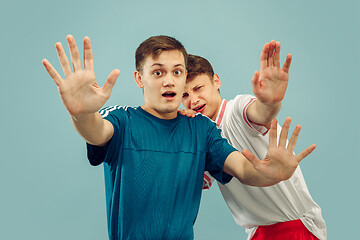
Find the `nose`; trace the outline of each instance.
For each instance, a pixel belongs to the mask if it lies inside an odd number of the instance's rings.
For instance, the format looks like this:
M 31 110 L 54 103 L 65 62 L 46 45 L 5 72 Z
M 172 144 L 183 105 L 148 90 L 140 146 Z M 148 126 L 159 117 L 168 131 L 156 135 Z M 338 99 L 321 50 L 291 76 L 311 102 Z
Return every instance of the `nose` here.
M 175 83 L 171 76 L 167 76 L 166 78 L 165 76 L 163 83 L 163 87 L 171 87 L 175 86 Z
M 199 99 L 197 95 L 195 94 L 189 94 L 191 103 L 192 106 L 196 106 L 196 105 L 199 101 Z

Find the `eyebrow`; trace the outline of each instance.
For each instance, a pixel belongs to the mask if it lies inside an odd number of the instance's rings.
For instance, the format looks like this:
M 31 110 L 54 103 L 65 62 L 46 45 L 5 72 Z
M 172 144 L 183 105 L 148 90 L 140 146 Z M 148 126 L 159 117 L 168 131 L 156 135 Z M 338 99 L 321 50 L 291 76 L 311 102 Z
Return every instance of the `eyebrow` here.
M 191 91 L 198 87 L 202 85 L 203 84 L 198 84 L 193 87 L 191 88 L 185 88 L 184 92 L 188 93 L 187 90 L 188 89 Z
M 155 63 L 153 64 L 149 67 L 160 66 L 161 67 L 165 65 L 160 63 L 159 63 Z M 172 67 L 177 67 L 181 66 L 185 68 L 186 67 L 182 64 L 177 64 Z

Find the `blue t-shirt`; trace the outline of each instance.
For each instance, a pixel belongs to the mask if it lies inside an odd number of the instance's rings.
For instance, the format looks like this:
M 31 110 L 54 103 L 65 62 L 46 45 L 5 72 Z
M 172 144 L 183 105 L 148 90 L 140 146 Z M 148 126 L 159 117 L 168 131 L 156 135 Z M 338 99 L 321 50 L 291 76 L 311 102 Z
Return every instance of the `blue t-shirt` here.
M 96 165 L 104 163 L 108 229 L 110 240 L 131 239 L 193 239 L 193 226 L 198 212 L 201 196 L 204 170 L 209 171 L 219 182 L 228 183 L 232 177 L 222 171 L 225 159 L 232 152 L 236 150 L 228 144 L 227 140 L 221 137 L 220 131 L 212 121 L 200 114 L 192 118 L 180 115 L 173 119 L 169 120 L 160 119 L 145 111 L 140 107 L 135 108 L 115 106 L 106 108 L 100 111 L 101 115 L 114 125 L 114 134 L 111 140 L 103 147 L 99 147 L 88 144 L 88 157 L 91 164 Z

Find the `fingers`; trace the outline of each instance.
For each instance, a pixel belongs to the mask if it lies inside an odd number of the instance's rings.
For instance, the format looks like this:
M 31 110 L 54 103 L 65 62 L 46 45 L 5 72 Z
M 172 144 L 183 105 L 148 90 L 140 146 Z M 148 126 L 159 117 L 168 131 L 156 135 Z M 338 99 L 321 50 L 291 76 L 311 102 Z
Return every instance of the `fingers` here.
M 60 63 L 62 68 L 65 75 L 65 77 L 69 75 L 72 72 L 70 64 L 63 48 L 61 43 L 59 42 L 55 44 L 55 45 L 57 52 Z
M 42 62 L 47 71 L 58 87 L 62 82 L 63 81 L 62 79 L 58 72 L 55 70 L 48 60 L 44 59 L 43 58 Z
M 185 110 L 183 109 L 178 109 L 177 111 L 182 115 L 186 115 Z
M 102 88 L 104 92 L 104 94 L 106 94 L 110 95 L 112 89 L 115 84 L 116 80 L 118 77 L 120 73 L 121 72 L 117 69 L 114 69 L 110 74 L 103 87 Z
M 283 126 L 280 133 L 279 143 L 278 146 L 284 148 L 286 148 L 287 139 L 288 135 L 289 128 L 291 123 L 291 118 L 289 117 L 287 117 L 284 122 Z
M 90 39 L 89 37 L 85 37 L 84 40 L 84 68 L 89 70 L 93 70 L 94 69 L 93 64 L 93 55 L 91 45 Z
M 186 116 L 189 117 L 193 117 L 191 118 L 195 117 L 196 112 L 190 109 L 188 109 L 184 112 L 186 112 Z
M 301 126 L 299 125 L 297 125 L 294 130 L 288 144 L 287 150 L 293 154 L 296 144 L 301 128 Z M 307 148 L 297 155 L 295 156 L 298 162 L 299 162 L 310 154 L 316 147 L 316 146 L 317 145 L 313 144 Z M 285 120 L 283 128 L 284 130 L 286 123 L 287 125 L 286 121 L 288 120 Z M 290 125 L 291 120 L 289 117 L 290 121 L 288 124 Z M 282 140 L 280 136 L 280 141 Z M 284 141 L 286 142 L 286 138 Z M 280 147 L 280 142 L 279 145 Z
M 276 41 L 274 40 L 272 40 L 269 45 L 268 60 L 267 66 L 273 66 L 274 64 L 274 48 L 275 50 Z
M 281 47 L 280 42 L 276 42 L 275 40 L 271 40 L 270 43 L 266 43 L 264 46 L 263 50 L 260 57 L 260 69 L 264 69 L 266 67 L 274 66 L 280 68 L 280 51 Z M 291 54 L 288 54 L 285 62 L 283 66 L 282 70 L 288 73 L 290 67 L 292 56 Z
M 297 161 L 299 162 L 310 154 L 316 147 L 316 146 L 317 145 L 313 144 L 307 148 L 297 155 L 296 156 Z
M 80 55 L 75 41 L 72 35 L 68 35 L 66 38 L 70 49 L 71 60 L 73 65 L 74 71 L 80 70 L 82 69 L 81 64 Z
M 280 42 L 276 42 L 275 44 L 274 53 L 274 66 L 280 68 Z
M 73 37 L 74 36 L 69 35 L 66 38 L 70 49 L 71 59 L 73 65 L 74 71 L 83 69 L 81 68 L 81 64 L 80 55 L 75 41 Z M 90 39 L 89 37 L 85 37 L 84 40 L 84 68 L 89 70 L 93 70 L 94 69 L 93 64 L 93 56 Z M 56 48 L 62 68 L 65 74 L 65 76 L 67 76 L 72 72 L 71 67 L 61 43 L 57 42 L 59 43 L 56 43 Z
M 289 72 L 290 64 L 291 64 L 292 56 L 291 54 L 288 54 L 285 62 L 283 66 L 282 70 L 287 73 Z
M 269 50 L 269 45 L 270 44 L 266 43 L 263 48 L 263 50 L 260 56 L 260 68 L 261 70 L 267 67 L 268 66 L 267 63 L 268 56 Z
M 195 117 L 195 114 L 196 112 L 190 109 L 185 109 L 187 110 L 182 109 L 178 109 L 178 112 L 182 115 L 189 117 L 193 117 L 191 118 Z
M 277 146 L 277 121 L 278 120 L 274 119 L 271 121 L 271 125 L 269 135 L 269 148 L 276 148 Z
M 296 144 L 301 128 L 301 126 L 299 125 L 297 125 L 294 130 L 289 141 L 288 145 L 288 149 L 290 152 L 294 152 L 294 151 Z

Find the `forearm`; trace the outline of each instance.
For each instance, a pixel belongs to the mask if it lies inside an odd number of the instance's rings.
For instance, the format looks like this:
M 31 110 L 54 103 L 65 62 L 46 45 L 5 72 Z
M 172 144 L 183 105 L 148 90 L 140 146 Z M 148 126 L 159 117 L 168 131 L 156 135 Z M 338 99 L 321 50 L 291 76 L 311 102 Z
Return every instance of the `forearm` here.
M 113 134 L 114 130 L 112 124 L 108 121 L 103 119 L 99 112 L 95 112 L 97 113 L 88 114 L 80 116 L 71 116 L 72 124 L 76 130 L 85 141 L 93 145 L 102 146 L 106 144 L 111 138 Z
M 276 118 L 276 117 L 280 111 L 281 107 L 281 100 L 280 102 L 272 103 L 263 103 L 259 100 L 255 100 L 252 104 L 250 104 L 246 111 L 247 118 L 252 122 L 257 124 L 266 126 L 270 127 L 270 122 L 271 124 L 272 119 Z

